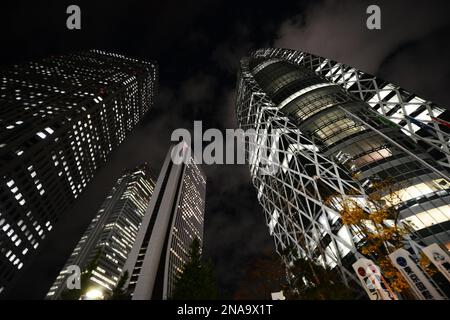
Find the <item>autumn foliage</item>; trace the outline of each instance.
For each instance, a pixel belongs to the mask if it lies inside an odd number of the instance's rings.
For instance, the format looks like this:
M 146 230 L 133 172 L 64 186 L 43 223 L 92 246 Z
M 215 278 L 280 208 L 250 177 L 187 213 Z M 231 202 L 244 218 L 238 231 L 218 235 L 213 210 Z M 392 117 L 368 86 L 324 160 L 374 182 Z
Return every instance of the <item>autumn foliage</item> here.
M 401 292 L 410 287 L 404 278 L 391 262 L 388 255 L 399 248 L 404 247 L 404 237 L 409 231 L 408 225 L 398 225 L 398 211 L 395 206 L 401 201 L 398 192 L 394 190 L 392 181 L 384 181 L 382 182 L 372 183 L 371 192 L 365 199 L 364 206 L 352 196 L 340 196 L 340 213 L 343 224 L 349 226 L 357 236 L 363 239 L 358 248 L 361 254 L 373 260 L 381 269 L 385 278 L 393 290 Z

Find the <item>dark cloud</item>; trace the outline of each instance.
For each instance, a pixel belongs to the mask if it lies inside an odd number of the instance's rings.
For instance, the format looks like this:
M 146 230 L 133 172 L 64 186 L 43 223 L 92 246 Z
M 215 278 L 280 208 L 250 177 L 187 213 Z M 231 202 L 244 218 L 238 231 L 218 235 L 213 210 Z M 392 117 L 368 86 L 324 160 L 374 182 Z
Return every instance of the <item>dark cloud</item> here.
M 246 263 L 263 250 L 272 249 L 272 242 L 265 228 L 265 219 L 256 200 L 256 195 L 249 181 L 248 169 L 243 166 L 227 166 L 220 168 L 208 167 L 207 172 L 208 176 L 215 177 L 208 182 L 207 191 L 208 211 L 209 215 L 206 219 L 205 232 L 205 255 L 211 257 L 216 267 L 216 273 L 223 295 L 231 296 L 235 287 L 243 275 Z M 227 187 L 221 187 L 225 183 Z
M 214 63 L 216 63 L 219 68 L 231 75 L 235 75 L 238 68 L 240 59 L 248 53 L 254 46 L 251 42 L 247 32 L 243 32 L 245 33 L 240 34 L 237 38 L 224 43 L 219 44 L 214 50 L 212 54 L 212 59 Z
M 450 55 L 450 43 L 442 40 L 450 38 L 450 25 L 432 32 L 424 38 L 409 42 L 399 47 L 383 60 L 378 71 L 380 77 L 388 79 L 397 84 L 419 95 L 424 99 L 431 100 L 443 107 L 450 108 L 450 91 L 447 89 L 450 82 L 450 71 L 448 58 Z
M 275 46 L 297 49 L 333 59 L 356 67 L 370 73 L 377 73 L 383 60 L 402 44 L 412 41 L 419 41 L 435 30 L 439 29 L 448 24 L 448 1 L 408 1 L 404 0 L 390 1 L 377 1 L 327 0 L 317 2 L 309 7 L 303 12 L 283 22 L 279 30 Z M 366 8 L 371 4 L 379 4 L 381 11 L 381 30 L 370 30 L 366 28 Z M 437 42 L 433 50 L 440 46 Z
M 215 96 L 214 91 L 216 90 L 217 82 L 217 78 L 210 75 L 200 74 L 189 79 L 184 82 L 181 89 L 181 93 L 186 103 L 191 103 L 212 102 Z

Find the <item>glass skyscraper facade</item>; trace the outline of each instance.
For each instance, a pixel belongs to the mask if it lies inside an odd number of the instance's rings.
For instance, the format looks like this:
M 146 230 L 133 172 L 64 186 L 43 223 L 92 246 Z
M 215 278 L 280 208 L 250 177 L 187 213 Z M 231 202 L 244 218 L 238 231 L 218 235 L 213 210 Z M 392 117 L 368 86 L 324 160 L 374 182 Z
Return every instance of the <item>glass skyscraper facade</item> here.
M 128 285 L 128 290 L 134 300 L 167 299 L 172 295 L 176 278 L 180 273 L 184 264 L 189 261 L 189 252 L 192 241 L 196 238 L 203 242 L 204 211 L 205 207 L 206 177 L 199 166 L 194 161 L 191 155 L 190 148 L 183 142 L 170 148 L 160 173 L 153 197 L 148 208 L 134 246 L 124 269 L 130 272 L 131 276 Z M 172 162 L 172 154 L 181 154 L 183 161 L 179 163 Z
M 398 210 L 400 222 L 407 222 L 412 228 L 411 240 L 421 245 L 436 243 L 450 247 L 450 207 L 449 150 L 450 132 L 448 124 L 449 112 L 399 87 L 353 68 L 334 61 L 302 52 L 284 49 L 261 49 L 242 59 L 238 79 L 236 109 L 239 128 L 255 130 L 255 138 L 246 143 L 246 154 L 253 183 L 257 191 L 257 197 L 265 212 L 267 225 L 279 252 L 292 247 L 300 255 L 340 271 L 345 282 L 357 279 L 351 266 L 358 256 L 358 248 L 365 241 L 358 232 L 340 220 L 341 199 L 350 198 L 364 206 L 369 195 L 376 191 L 374 185 L 382 181 L 391 181 L 390 187 L 400 196 L 392 205 Z M 382 189 L 380 201 L 386 203 L 390 190 Z
M 34 254 L 46 235 L 56 224 L 60 216 L 80 194 L 112 152 L 125 138 L 151 107 L 157 88 L 157 67 L 155 63 L 140 61 L 116 54 L 95 50 L 80 53 L 52 56 L 41 60 L 5 67 L 0 70 L 0 173 L 0 294 L 4 294 L 27 262 Z
M 110 192 L 96 215 L 76 246 L 70 257 L 47 294 L 47 299 L 60 299 L 65 297 L 60 295 L 67 289 L 67 277 L 72 274 L 69 267 L 74 265 L 80 267 L 82 273 L 91 262 L 95 267 L 89 279 L 88 288 L 81 288 L 85 290 L 99 290 L 105 298 L 111 295 L 123 272 L 124 265 L 134 243 L 135 239 L 155 186 L 155 180 L 151 175 L 147 165 L 142 165 L 120 177 L 116 184 Z

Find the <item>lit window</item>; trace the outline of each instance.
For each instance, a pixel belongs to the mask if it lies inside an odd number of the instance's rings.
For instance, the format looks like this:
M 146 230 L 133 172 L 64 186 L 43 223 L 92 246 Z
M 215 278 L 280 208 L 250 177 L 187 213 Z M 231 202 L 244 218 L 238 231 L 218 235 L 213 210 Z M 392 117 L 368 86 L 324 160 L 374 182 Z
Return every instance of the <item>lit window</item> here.
M 46 131 L 50 134 L 52 134 L 54 131 L 52 128 L 48 127 L 44 129 L 46 130 L 44 131 Z
M 37 135 L 38 136 L 43 139 L 47 138 L 46 137 L 46 135 L 44 133 L 40 132 L 38 132 Z
M 448 213 L 450 209 L 450 205 L 445 205 L 440 207 L 431 209 L 417 214 L 407 218 L 403 220 L 410 224 L 415 230 L 419 230 L 430 227 L 434 225 L 449 221 L 449 217 L 444 213 Z

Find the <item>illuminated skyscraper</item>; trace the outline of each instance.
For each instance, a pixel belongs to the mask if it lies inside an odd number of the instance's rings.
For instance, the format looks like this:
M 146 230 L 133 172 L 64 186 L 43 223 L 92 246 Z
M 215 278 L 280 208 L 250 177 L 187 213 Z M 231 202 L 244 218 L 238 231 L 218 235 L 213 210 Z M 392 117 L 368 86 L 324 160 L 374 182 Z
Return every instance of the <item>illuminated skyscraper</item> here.
M 34 256 L 39 245 L 71 203 L 78 197 L 113 150 L 119 146 L 152 105 L 157 83 L 157 68 L 155 63 L 142 62 L 119 55 L 96 50 L 52 57 L 0 69 L 0 171 L 0 294 L 6 294 L 24 265 Z
M 282 49 L 258 50 L 241 60 L 236 107 L 238 122 L 241 128 L 255 130 L 256 136 L 252 143 L 247 143 L 246 154 L 258 199 L 265 211 L 267 224 L 278 251 L 293 247 L 299 255 L 341 271 L 344 281 L 357 280 L 351 266 L 358 254 L 358 249 L 365 239 L 354 229 L 342 224 L 340 217 L 341 199 L 350 198 L 363 206 L 367 205 L 367 196 L 375 192 L 375 183 L 390 181 L 390 188 L 400 196 L 392 205 L 397 209 L 399 221 L 409 223 L 413 229 L 411 244 L 427 245 L 435 242 L 450 247 L 450 185 L 449 181 L 450 153 L 448 147 L 450 136 L 449 112 L 399 87 L 337 62 L 298 51 Z M 381 189 L 381 203 L 388 203 L 389 189 Z M 388 222 L 392 223 L 396 217 L 389 217 Z
M 83 272 L 90 263 L 96 266 L 90 277 L 89 288 L 82 289 L 99 290 L 106 298 L 116 286 L 122 273 L 126 260 L 134 242 L 155 186 L 155 180 L 151 177 L 147 166 L 143 165 L 123 175 L 110 192 L 95 217 L 78 243 L 70 257 L 47 294 L 47 299 L 60 299 L 62 294 L 67 288 L 67 276 L 73 274 L 69 268 L 74 265 L 79 267 Z
M 190 154 L 190 149 L 184 142 L 170 148 L 163 165 L 149 206 L 140 229 L 134 246 L 124 269 L 129 271 L 131 275 L 128 288 L 134 300 L 166 299 L 171 296 L 175 279 L 188 259 L 189 248 L 192 241 L 197 237 L 202 244 L 203 238 L 203 233 L 205 198 L 206 178 L 199 166 L 195 164 Z M 184 161 L 180 163 L 172 161 L 172 154 L 179 153 Z

